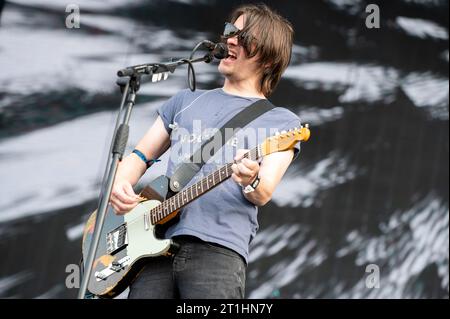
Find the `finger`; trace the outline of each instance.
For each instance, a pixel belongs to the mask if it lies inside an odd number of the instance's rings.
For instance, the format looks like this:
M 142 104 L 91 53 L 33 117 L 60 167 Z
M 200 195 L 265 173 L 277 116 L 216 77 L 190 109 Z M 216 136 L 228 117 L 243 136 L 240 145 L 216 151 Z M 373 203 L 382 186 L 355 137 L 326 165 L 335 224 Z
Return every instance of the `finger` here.
M 120 200 L 115 194 L 111 194 L 111 198 L 110 201 L 111 205 L 114 205 L 118 210 L 122 211 L 129 208 L 131 206 L 135 206 L 138 204 L 136 203 L 127 204 Z
M 135 204 L 129 204 L 131 205 L 125 204 L 116 204 L 116 206 L 120 214 L 124 214 L 129 212 L 131 210 L 137 205 Z
M 242 158 L 242 163 L 247 167 L 254 171 L 258 169 L 259 165 L 257 161 L 249 160 L 251 159 L 244 158 L 243 160 Z
M 255 172 L 247 167 L 242 163 L 241 163 L 237 165 L 241 176 L 251 177 L 255 175 Z
M 234 158 L 235 162 L 236 161 L 240 160 L 243 156 L 244 154 L 248 152 L 248 149 L 238 149 L 236 152 L 236 156 Z
M 236 176 L 240 176 L 240 171 L 237 165 L 238 164 L 233 164 L 231 167 L 233 172 Z
M 110 203 L 113 204 L 117 204 L 119 201 L 114 194 L 115 193 L 111 193 L 110 199 Z
M 111 205 L 113 208 L 116 215 L 122 215 L 125 213 L 123 212 L 122 211 L 122 210 L 118 208 L 118 206 L 113 203 L 111 203 Z
M 115 191 L 114 194 L 115 198 L 122 203 L 127 204 L 133 204 L 137 202 L 137 198 L 132 197 L 124 193 L 125 192 Z
M 126 183 L 128 184 L 124 184 L 123 189 L 126 195 L 130 196 L 130 197 L 138 199 L 139 198 L 137 194 L 134 191 L 131 185 L 131 184 Z
M 242 181 L 242 179 L 235 174 L 233 173 L 231 176 L 234 181 L 240 185 L 241 185 Z

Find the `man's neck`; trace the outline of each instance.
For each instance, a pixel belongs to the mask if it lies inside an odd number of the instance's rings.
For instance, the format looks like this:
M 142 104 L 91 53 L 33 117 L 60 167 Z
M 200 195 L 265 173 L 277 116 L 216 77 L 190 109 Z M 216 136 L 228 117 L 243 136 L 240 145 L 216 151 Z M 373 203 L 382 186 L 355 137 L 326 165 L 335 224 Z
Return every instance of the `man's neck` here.
M 223 88 L 224 91 L 229 94 L 234 95 L 251 98 L 253 97 L 260 98 L 265 98 L 265 97 L 262 92 L 256 89 L 256 85 L 253 83 L 241 81 L 232 81 L 228 79 L 225 79 L 225 82 Z

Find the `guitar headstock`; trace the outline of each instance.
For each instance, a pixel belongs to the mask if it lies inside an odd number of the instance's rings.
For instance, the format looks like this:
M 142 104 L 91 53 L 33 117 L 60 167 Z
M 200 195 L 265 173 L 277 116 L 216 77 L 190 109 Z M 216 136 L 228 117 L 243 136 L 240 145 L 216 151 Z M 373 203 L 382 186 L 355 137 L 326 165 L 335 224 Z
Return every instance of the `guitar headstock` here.
M 277 134 L 266 139 L 261 145 L 262 156 L 268 155 L 268 154 L 280 151 L 284 151 L 293 148 L 297 142 L 305 142 L 310 138 L 310 134 L 309 125 L 305 123 L 305 126 L 302 126 L 291 129 L 288 131 L 283 131 Z

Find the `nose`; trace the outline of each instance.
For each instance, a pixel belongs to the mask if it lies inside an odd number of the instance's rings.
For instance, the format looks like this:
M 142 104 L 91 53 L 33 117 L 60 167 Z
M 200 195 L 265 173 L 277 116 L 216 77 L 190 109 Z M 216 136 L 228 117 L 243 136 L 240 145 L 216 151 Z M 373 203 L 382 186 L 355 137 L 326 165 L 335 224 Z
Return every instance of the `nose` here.
M 228 45 L 232 45 L 236 46 L 238 45 L 238 41 L 237 36 L 232 36 L 234 37 L 227 38 L 226 44 L 227 43 Z

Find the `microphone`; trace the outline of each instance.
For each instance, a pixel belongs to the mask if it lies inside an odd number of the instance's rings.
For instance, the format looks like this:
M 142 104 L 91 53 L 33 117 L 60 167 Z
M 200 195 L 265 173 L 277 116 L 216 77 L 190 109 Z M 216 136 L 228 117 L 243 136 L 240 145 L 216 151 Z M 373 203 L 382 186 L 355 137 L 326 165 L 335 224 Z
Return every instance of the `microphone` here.
M 195 60 L 190 62 L 183 58 L 182 60 L 165 63 L 153 63 L 137 65 L 126 68 L 118 71 L 117 74 L 119 77 L 123 77 L 135 75 L 140 74 L 153 74 L 153 76 L 156 74 L 164 74 L 156 78 L 152 78 L 152 81 L 155 82 L 167 79 L 168 74 L 169 72 L 173 73 L 178 66 L 182 64 L 196 62 L 200 62 L 200 60 Z M 228 57 L 228 49 L 227 45 L 221 42 L 217 43 L 208 40 L 204 40 L 199 42 L 191 53 L 190 60 L 192 60 L 194 52 L 200 47 L 202 46 L 211 52 L 201 60 L 207 63 L 211 62 L 213 59 L 213 57 L 220 60 Z
M 221 42 L 217 43 L 208 40 L 204 40 L 201 42 L 204 47 L 209 50 L 214 57 L 218 59 L 223 59 L 228 57 L 228 49 L 227 45 Z

